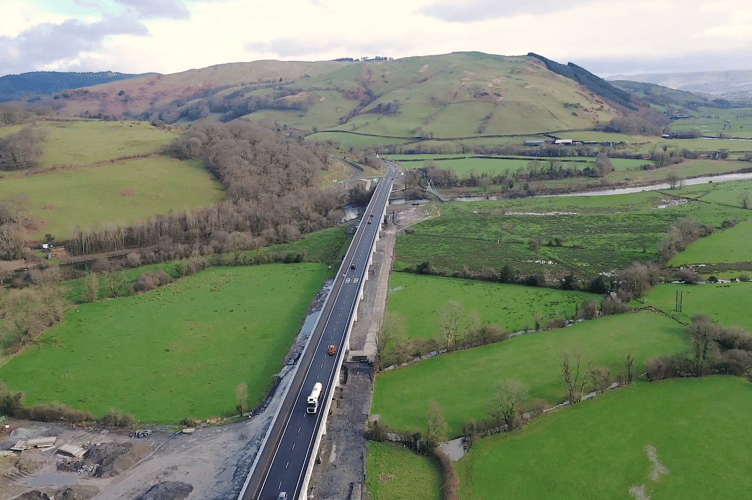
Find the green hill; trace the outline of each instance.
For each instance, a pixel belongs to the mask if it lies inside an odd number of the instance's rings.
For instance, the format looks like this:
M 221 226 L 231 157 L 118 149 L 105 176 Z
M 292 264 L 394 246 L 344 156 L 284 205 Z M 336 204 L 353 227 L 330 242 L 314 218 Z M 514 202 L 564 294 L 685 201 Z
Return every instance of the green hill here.
M 172 123 L 187 122 L 206 117 L 225 121 L 242 118 L 315 131 L 337 131 L 405 138 L 418 137 L 446 138 L 522 134 L 589 129 L 623 114 L 602 97 L 573 80 L 550 71 L 540 59 L 528 56 L 510 57 L 471 52 L 387 60 L 304 62 L 261 61 L 221 65 L 169 75 L 157 75 L 69 92 L 55 97 L 61 113 L 70 116 L 119 116 Z

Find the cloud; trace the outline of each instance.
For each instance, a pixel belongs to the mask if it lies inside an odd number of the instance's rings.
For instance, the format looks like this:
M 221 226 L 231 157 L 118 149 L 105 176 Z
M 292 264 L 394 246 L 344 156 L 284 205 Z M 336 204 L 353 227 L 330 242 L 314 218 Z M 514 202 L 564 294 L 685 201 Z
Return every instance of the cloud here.
M 564 2 L 553 0 L 476 0 L 464 1 L 441 0 L 422 7 L 416 11 L 420 14 L 447 22 L 458 23 L 475 22 L 514 17 L 521 15 L 538 15 L 547 14 L 571 8 L 575 5 L 583 3 L 582 1 Z
M 183 1 L 179 0 L 115 0 L 116 3 L 132 9 L 136 11 L 140 19 L 145 19 L 166 18 L 178 20 L 189 20 L 191 16 Z
M 138 21 L 122 17 L 105 17 L 102 21 L 85 23 L 75 19 L 70 19 L 60 23 L 42 23 L 27 29 L 13 37 L 0 36 L 0 68 L 14 68 L 18 71 L 31 71 L 45 68 L 51 64 L 77 60 L 81 53 L 101 50 L 106 36 L 123 34 L 144 36 L 148 34 L 147 28 Z

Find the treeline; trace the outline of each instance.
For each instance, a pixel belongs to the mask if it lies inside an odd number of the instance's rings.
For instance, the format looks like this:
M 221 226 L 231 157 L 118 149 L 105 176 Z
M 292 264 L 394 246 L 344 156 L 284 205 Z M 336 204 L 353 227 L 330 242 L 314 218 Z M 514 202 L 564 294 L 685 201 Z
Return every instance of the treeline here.
M 31 205 L 27 195 L 17 195 L 0 199 L 0 260 L 12 260 L 21 258 L 25 250 L 25 227 L 30 221 L 26 214 Z
M 220 122 L 228 122 L 240 117 L 262 110 L 300 111 L 305 112 L 311 107 L 312 101 L 310 96 L 305 99 L 288 99 L 288 97 L 298 95 L 299 90 L 278 86 L 271 95 L 246 95 L 248 90 L 239 90 L 223 96 L 217 96 L 197 102 L 191 104 L 191 99 L 180 99 L 173 101 L 158 108 L 149 110 L 139 114 L 125 114 L 130 118 L 143 121 L 160 121 L 171 124 L 180 120 L 195 121 L 205 118 L 212 114 L 221 114 L 219 118 Z
M 236 121 L 228 124 L 199 122 L 191 126 L 182 137 L 171 145 L 171 153 L 180 159 L 201 159 L 222 184 L 227 195 L 226 200 L 213 207 L 158 216 L 150 220 L 124 227 L 94 229 L 89 231 L 75 230 L 68 250 L 75 255 L 98 253 L 140 247 L 155 247 L 169 253 L 181 247 L 182 251 L 202 254 L 252 248 L 296 240 L 304 233 L 336 224 L 342 219 L 341 201 L 337 193 L 320 189 L 320 174 L 327 169 L 328 149 L 321 145 L 308 145 L 252 123 Z
M 24 170 L 39 167 L 44 154 L 43 134 L 29 126 L 17 132 L 9 135 L 0 139 L 0 171 L 11 171 Z
M 631 94 L 610 84 L 608 82 L 571 62 L 566 65 L 561 64 L 534 53 L 530 52 L 528 56 L 533 57 L 542 61 L 550 71 L 571 79 L 595 93 L 631 110 L 637 110 L 637 108 L 632 102 L 632 98 Z
M 30 119 L 42 116 L 50 116 L 55 114 L 54 110 L 49 106 L 37 105 L 22 105 L 15 103 L 7 103 L 0 105 L 0 125 L 12 125 L 20 123 Z
M 686 352 L 671 356 L 662 356 L 649 360 L 646 364 L 647 376 L 650 381 L 684 377 L 698 377 L 711 374 L 726 374 L 738 376 L 746 376 L 752 368 L 752 335 L 741 327 L 723 327 L 713 323 L 705 313 L 698 313 L 692 317 L 691 322 L 687 328 L 690 341 L 690 349 Z
M 435 161 L 429 161 L 427 166 L 413 171 L 416 176 L 430 180 L 437 187 L 447 189 L 458 187 L 484 187 L 492 185 L 502 186 L 504 191 L 512 190 L 516 185 L 533 181 L 556 180 L 578 177 L 586 177 L 601 178 L 615 169 L 605 154 L 601 153 L 596 157 L 594 162 L 586 164 L 568 163 L 552 160 L 547 161 L 531 160 L 525 167 L 521 167 L 514 171 L 507 169 L 502 173 L 496 174 L 482 173 L 478 174 L 472 171 L 466 177 L 459 177 L 453 169 L 441 169 Z

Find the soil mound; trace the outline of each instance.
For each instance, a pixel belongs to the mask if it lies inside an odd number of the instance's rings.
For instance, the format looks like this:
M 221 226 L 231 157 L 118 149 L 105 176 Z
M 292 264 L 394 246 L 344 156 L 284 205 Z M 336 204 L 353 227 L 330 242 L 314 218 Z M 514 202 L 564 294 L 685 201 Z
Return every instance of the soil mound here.
M 193 490 L 193 486 L 186 483 L 174 481 L 166 481 L 155 485 L 150 488 L 143 494 L 135 498 L 135 500 L 181 500 L 187 497 Z

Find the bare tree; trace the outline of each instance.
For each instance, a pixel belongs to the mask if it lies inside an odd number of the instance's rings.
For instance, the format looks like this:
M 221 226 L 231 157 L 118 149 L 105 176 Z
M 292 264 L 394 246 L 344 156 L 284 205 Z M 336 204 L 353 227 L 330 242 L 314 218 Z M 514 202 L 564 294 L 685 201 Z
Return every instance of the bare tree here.
M 380 371 L 387 362 L 387 355 L 393 345 L 399 343 L 405 336 L 406 328 L 404 324 L 404 319 L 401 314 L 394 312 L 387 312 L 383 321 L 376 340 L 377 368 Z
M 445 304 L 439 312 L 437 320 L 445 347 L 450 351 L 456 348 L 459 343 L 467 336 L 477 331 L 480 326 L 480 318 L 477 312 L 473 311 L 466 317 L 462 304 L 452 299 Z
M 434 449 L 440 443 L 446 441 L 449 429 L 443 410 L 437 401 L 433 399 L 429 401 L 427 419 L 427 432 L 425 437 L 427 448 Z
M 693 316 L 689 327 L 689 331 L 693 356 L 692 362 L 696 377 L 704 375 L 708 362 L 717 348 L 714 342 L 718 335 L 718 328 L 705 313 L 698 313 Z
M 561 376 L 564 381 L 567 392 L 567 398 L 571 405 L 578 402 L 582 399 L 586 378 L 581 372 L 583 370 L 582 363 L 582 356 L 580 352 L 573 356 L 568 351 L 564 351 L 562 355 Z
M 599 177 L 603 177 L 614 170 L 614 168 L 611 162 L 606 153 L 602 152 L 596 156 L 595 169 L 596 175 Z
M 666 179 L 669 185 L 672 190 L 676 188 L 679 184 L 681 179 L 680 178 L 676 172 L 672 170 L 667 174 Z
M 99 288 L 98 277 L 95 272 L 91 272 L 86 276 L 85 281 L 86 288 L 85 292 L 84 297 L 87 302 L 95 302 L 98 298 Z
M 587 377 L 592 385 L 593 389 L 597 394 L 601 393 L 607 389 L 611 383 L 611 375 L 610 370 L 606 367 L 590 367 L 588 370 Z
M 512 428 L 518 416 L 520 406 L 528 396 L 528 386 L 519 380 L 503 380 L 495 386 L 492 398 L 488 406 L 488 413 L 492 420 L 499 426 L 502 422 L 507 424 L 509 428 Z

